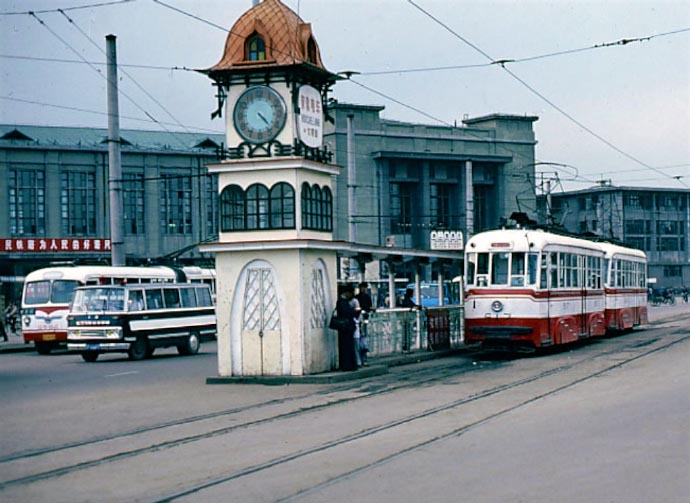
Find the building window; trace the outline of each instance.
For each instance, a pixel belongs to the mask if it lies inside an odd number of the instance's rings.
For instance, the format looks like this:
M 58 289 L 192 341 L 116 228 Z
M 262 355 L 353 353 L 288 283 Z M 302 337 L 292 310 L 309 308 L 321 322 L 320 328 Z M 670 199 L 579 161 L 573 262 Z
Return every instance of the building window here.
M 314 64 L 318 64 L 317 57 L 317 48 L 316 43 L 313 37 L 309 37 L 307 44 L 307 62 Z
M 66 171 L 61 174 L 61 211 L 62 231 L 65 236 L 93 236 L 96 232 L 96 193 L 95 174 L 78 171 Z
M 246 46 L 246 51 L 247 57 L 245 58 L 249 61 L 261 61 L 266 60 L 266 48 L 265 43 L 262 37 L 256 33 L 255 33 L 247 39 Z
M 412 221 L 412 205 L 414 190 L 414 185 L 406 183 L 390 183 L 390 201 L 391 223 L 391 232 L 398 234 L 409 233 Z
M 171 235 L 180 234 L 191 234 L 192 230 L 192 218 L 191 203 L 192 199 L 191 178 L 188 176 L 170 175 L 163 174 L 162 179 L 161 202 L 160 215 L 162 233 Z
M 11 170 L 9 174 L 9 218 L 10 234 L 14 236 L 36 236 L 45 234 L 45 175 L 43 171 L 35 170 Z
M 307 182 L 303 182 L 301 193 L 302 215 L 302 228 L 330 232 L 332 229 L 332 215 L 333 211 L 332 204 L 332 194 L 329 187 L 322 188 L 317 185 L 310 186 Z
M 246 209 L 245 194 L 241 187 L 235 185 L 231 185 L 224 188 L 220 197 L 220 205 L 221 231 L 236 231 L 245 229 L 245 215 Z
M 143 234 L 145 231 L 145 210 L 144 185 L 143 174 L 138 174 L 126 173 L 123 177 L 122 190 L 123 188 L 123 212 L 125 233 L 134 235 Z
M 288 229 L 295 228 L 295 196 L 293 188 L 288 183 L 282 182 L 272 186 L 270 193 L 270 224 L 272 229 Z
M 217 192 L 218 194 L 217 180 L 217 176 L 206 176 L 205 181 L 206 205 L 205 203 L 206 213 L 206 236 L 208 237 L 217 235 L 218 229 L 218 205 Z
M 682 269 L 680 265 L 668 265 L 663 267 L 663 273 L 664 277 L 681 277 L 682 275 Z
M 451 227 L 451 196 L 452 186 L 445 184 L 430 184 L 430 211 L 431 225 L 440 228 L 445 228 L 447 229 Z

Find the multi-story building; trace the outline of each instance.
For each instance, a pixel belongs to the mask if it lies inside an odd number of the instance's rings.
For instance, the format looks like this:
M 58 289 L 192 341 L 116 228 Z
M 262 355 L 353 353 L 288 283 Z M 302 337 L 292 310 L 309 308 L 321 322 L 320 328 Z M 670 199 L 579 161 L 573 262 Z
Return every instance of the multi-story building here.
M 594 234 L 603 238 L 616 240 L 646 252 L 649 263 L 648 276 L 656 280 L 659 286 L 671 286 L 690 285 L 690 252 L 688 248 L 690 232 L 690 190 L 655 188 L 603 186 L 594 188 L 556 194 L 552 194 L 550 208 L 546 207 L 546 196 L 540 196 L 540 205 L 543 209 L 542 220 L 562 225 L 570 232 Z

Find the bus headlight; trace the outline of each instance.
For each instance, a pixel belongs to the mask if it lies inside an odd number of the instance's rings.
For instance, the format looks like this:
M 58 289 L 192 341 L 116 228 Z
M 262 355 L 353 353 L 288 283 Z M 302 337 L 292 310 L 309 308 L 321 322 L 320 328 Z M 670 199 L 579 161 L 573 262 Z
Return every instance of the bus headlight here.
M 491 306 L 491 310 L 496 313 L 497 313 L 503 310 L 503 304 L 501 301 L 495 300 L 497 301 L 492 302 Z

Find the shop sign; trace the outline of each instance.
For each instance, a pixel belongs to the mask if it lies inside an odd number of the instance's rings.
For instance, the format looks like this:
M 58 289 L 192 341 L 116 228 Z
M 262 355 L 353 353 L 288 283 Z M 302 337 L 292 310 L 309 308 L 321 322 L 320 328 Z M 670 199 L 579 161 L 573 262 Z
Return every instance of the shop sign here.
M 323 140 L 323 113 L 322 109 L 321 96 L 318 90 L 311 86 L 304 85 L 299 88 L 299 98 L 298 135 L 300 140 L 308 147 L 315 148 L 321 148 Z
M 449 230 L 442 231 L 431 231 L 430 240 L 431 250 L 463 250 L 464 246 L 463 235 L 462 231 L 456 230 L 455 231 Z

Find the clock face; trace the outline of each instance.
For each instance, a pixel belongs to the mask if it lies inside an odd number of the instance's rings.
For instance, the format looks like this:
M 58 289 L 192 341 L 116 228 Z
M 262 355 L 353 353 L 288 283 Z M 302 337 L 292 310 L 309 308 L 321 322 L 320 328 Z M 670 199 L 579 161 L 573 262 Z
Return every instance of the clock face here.
M 271 141 L 278 135 L 285 125 L 287 113 L 285 102 L 278 92 L 266 85 L 249 87 L 239 97 L 235 105 L 233 117 L 235 128 L 241 137 L 250 143 L 259 144 Z

